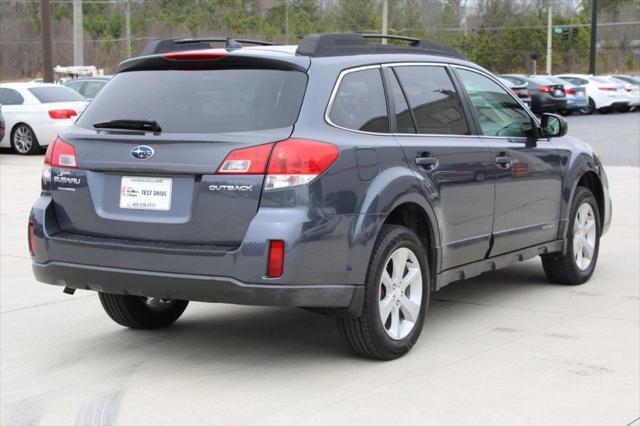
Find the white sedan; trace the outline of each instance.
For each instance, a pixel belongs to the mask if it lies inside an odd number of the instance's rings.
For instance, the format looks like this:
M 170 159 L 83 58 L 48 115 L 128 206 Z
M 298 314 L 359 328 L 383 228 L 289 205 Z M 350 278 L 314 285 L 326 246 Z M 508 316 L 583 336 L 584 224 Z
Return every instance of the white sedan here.
M 576 74 L 564 74 L 554 76 L 577 86 L 583 86 L 589 99 L 589 105 L 579 111 L 583 114 L 590 114 L 596 111 L 603 113 L 624 109 L 629 107 L 629 98 L 625 93 L 623 85 L 612 81 L 607 78 L 590 75 Z
M 70 126 L 87 105 L 88 101 L 72 89 L 56 84 L 31 83 L 1 83 L 0 88 L 0 102 L 5 122 L 6 133 L 0 142 L 0 147 L 11 147 L 17 154 L 35 154 L 41 152 L 62 131 Z

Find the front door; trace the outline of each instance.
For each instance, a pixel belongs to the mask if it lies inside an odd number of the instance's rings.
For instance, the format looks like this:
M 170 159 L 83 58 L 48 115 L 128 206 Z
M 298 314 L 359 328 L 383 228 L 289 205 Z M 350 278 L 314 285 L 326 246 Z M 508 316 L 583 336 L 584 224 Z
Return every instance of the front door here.
M 463 110 L 460 98 L 444 65 L 413 65 L 383 66 L 386 85 L 390 100 L 391 120 L 392 128 L 410 166 L 414 168 L 427 198 L 434 209 L 439 224 L 442 249 L 442 270 L 483 259 L 489 251 L 494 207 L 493 164 L 489 149 L 481 138 L 471 136 L 470 127 Z
M 562 173 L 559 154 L 550 140 L 538 138 L 537 126 L 529 113 L 509 92 L 486 74 L 458 67 L 456 71 L 471 100 L 479 127 L 486 143 L 490 149 L 496 175 L 495 186 L 495 215 L 493 227 L 493 236 L 494 240 L 490 255 L 493 256 L 554 240 L 557 236 L 560 212 Z

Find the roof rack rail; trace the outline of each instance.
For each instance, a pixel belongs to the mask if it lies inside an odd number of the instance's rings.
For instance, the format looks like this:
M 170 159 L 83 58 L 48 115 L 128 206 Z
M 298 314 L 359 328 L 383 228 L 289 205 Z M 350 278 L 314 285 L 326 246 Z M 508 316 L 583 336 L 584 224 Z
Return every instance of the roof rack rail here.
M 206 37 L 204 38 L 170 38 L 151 40 L 142 50 L 139 56 L 142 56 L 189 50 L 202 50 L 211 48 L 211 43 L 224 43 L 224 48 L 228 50 L 241 49 L 243 44 L 266 46 L 275 44 L 267 41 L 243 39 L 235 39 L 231 37 Z
M 445 44 L 433 41 L 394 35 L 349 33 L 328 33 L 324 34 L 314 34 L 305 36 L 300 42 L 295 54 L 314 57 L 388 53 L 404 53 L 425 54 L 462 59 L 466 59 L 457 49 Z M 385 39 L 407 41 L 410 45 L 388 45 L 369 43 L 367 39 Z
M 417 38 L 409 37 L 405 36 L 382 34 L 360 34 L 366 39 L 383 39 L 394 40 L 409 41 L 413 45 L 418 44 L 421 40 Z

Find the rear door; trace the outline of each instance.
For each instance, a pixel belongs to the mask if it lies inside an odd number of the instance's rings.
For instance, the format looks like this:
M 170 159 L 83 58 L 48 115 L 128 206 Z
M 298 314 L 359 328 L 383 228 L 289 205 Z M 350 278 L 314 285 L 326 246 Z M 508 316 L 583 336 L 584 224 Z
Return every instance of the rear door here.
M 54 208 L 61 231 L 103 237 L 175 243 L 235 245 L 242 241 L 247 228 L 258 209 L 264 173 L 233 171 L 217 172 L 223 161 L 232 151 L 241 154 L 237 166 L 257 167 L 257 158 L 267 158 L 273 143 L 290 137 L 304 94 L 307 78 L 304 72 L 266 69 L 220 69 L 214 70 L 128 71 L 115 76 L 107 89 L 100 92 L 73 128 L 60 136 L 75 147 L 79 170 L 52 170 Z M 101 128 L 95 124 L 123 120 L 154 120 L 160 127 L 160 132 Z
M 479 127 L 486 143 L 490 148 L 496 174 L 495 187 L 495 217 L 493 227 L 493 245 L 490 254 L 492 256 L 554 240 L 557 235 L 560 211 L 562 172 L 559 153 L 548 139 L 537 139 L 536 129 L 532 117 L 514 97 L 494 79 L 486 74 L 466 68 L 457 68 L 456 71 L 471 100 Z
M 489 150 L 482 139 L 471 135 L 470 124 L 465 116 L 460 98 L 444 64 L 408 64 L 383 67 L 393 111 L 396 138 L 404 150 L 407 160 L 419 176 L 426 196 L 430 199 L 438 218 L 442 244 L 442 270 L 484 258 L 490 246 L 494 199 L 493 176 L 494 170 Z

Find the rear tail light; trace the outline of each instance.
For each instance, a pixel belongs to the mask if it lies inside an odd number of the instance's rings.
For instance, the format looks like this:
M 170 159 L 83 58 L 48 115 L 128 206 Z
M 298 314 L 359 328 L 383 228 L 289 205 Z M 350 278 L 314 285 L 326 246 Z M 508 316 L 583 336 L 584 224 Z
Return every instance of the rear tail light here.
M 290 139 L 273 144 L 268 144 L 235 150 L 229 153 L 218 169 L 216 174 L 247 175 L 266 175 L 264 189 L 270 190 L 300 185 L 308 183 L 328 169 L 338 157 L 339 151 L 335 145 L 327 143 L 302 139 Z
M 568 88 L 566 90 L 565 88 L 565 93 L 571 95 L 575 95 L 576 93 L 576 91 L 574 89 Z
M 305 184 L 310 182 L 329 168 L 339 156 L 339 150 L 335 145 L 322 142 L 300 139 L 289 139 L 275 144 L 268 166 L 264 189 L 269 190 Z
M 29 222 L 28 225 L 28 245 L 31 256 L 35 256 L 35 225 L 33 222 Z
M 75 149 L 73 145 L 69 144 L 58 137 L 48 146 L 44 160 L 45 165 L 48 165 L 52 167 L 73 168 L 77 168 L 77 159 Z
M 553 92 L 553 88 L 549 86 L 542 86 L 537 90 L 542 93 L 551 93 Z
M 57 110 L 52 110 L 48 111 L 50 118 L 55 119 L 69 119 L 75 116 L 77 116 L 77 112 L 75 110 L 69 109 L 55 109 Z
M 616 91 L 618 90 L 614 87 L 600 86 L 602 87 L 598 87 L 599 90 L 604 91 Z
M 269 240 L 269 250 L 267 272 L 267 278 L 277 278 L 281 276 L 283 272 L 284 254 L 284 241 L 280 240 Z
M 236 175 L 240 174 L 247 175 L 262 175 L 265 173 L 268 161 L 274 144 L 266 144 L 257 146 L 235 150 L 229 153 L 217 171 L 218 174 L 229 174 Z
M 42 174 L 42 190 L 48 190 L 51 182 L 51 167 L 64 168 L 77 168 L 77 159 L 74 146 L 67 143 L 58 137 L 47 147 Z

